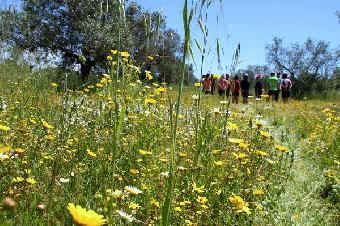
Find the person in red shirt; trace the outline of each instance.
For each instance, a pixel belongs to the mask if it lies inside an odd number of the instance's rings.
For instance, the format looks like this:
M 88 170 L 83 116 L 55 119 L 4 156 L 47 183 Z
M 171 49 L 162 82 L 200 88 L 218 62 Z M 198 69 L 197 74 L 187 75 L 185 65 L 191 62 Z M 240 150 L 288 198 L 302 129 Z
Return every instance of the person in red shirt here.
M 240 82 L 238 78 L 238 76 L 235 76 L 234 78 L 232 90 L 233 100 L 232 98 L 233 103 L 239 104 L 238 103 L 240 94 Z
M 219 80 L 218 83 L 218 92 L 220 96 L 225 96 L 228 84 L 227 80 L 226 80 L 224 75 L 222 75 Z
M 202 82 L 203 83 L 203 87 L 205 94 L 207 94 L 211 93 L 211 86 L 212 84 L 211 75 L 208 73 L 205 77 Z

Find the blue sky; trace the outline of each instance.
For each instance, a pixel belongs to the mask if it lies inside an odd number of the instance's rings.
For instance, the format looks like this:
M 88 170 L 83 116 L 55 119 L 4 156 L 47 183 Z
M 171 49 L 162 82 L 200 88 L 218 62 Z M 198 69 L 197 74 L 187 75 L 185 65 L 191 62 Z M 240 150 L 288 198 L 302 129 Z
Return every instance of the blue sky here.
M 335 14 L 337 10 L 340 11 L 340 0 L 284 0 L 223 0 L 223 7 L 224 17 L 220 16 L 219 23 L 217 27 L 216 16 L 217 14 L 221 15 L 219 0 L 216 0 L 215 7 L 209 10 L 208 22 L 210 46 L 212 47 L 212 53 L 204 66 L 205 71 L 209 70 L 215 73 L 225 72 L 218 69 L 217 58 L 213 52 L 215 52 L 215 41 L 218 36 L 224 49 L 224 55 L 222 58 L 222 67 L 229 66 L 234 52 L 238 42 L 241 42 L 241 60 L 246 61 L 238 67 L 244 67 L 247 65 L 259 65 L 266 64 L 265 57 L 265 47 L 266 43 L 270 43 L 275 36 L 283 39 L 284 45 L 288 45 L 293 42 L 303 43 L 309 37 L 318 40 L 325 40 L 329 42 L 333 48 L 340 46 L 340 25 Z M 167 16 L 168 26 L 174 28 L 182 35 L 183 33 L 181 12 L 184 0 L 137 0 L 145 9 L 162 11 Z M 200 37 L 199 27 L 194 22 L 192 29 L 193 37 Z M 199 58 L 198 51 L 195 51 L 196 58 Z
M 210 71 L 214 73 L 221 73 L 226 71 L 218 68 L 215 44 L 217 36 L 224 51 L 222 58 L 222 67 L 230 66 L 232 56 L 238 43 L 241 42 L 241 60 L 245 60 L 239 67 L 241 68 L 247 65 L 261 65 L 266 64 L 265 57 L 265 47 L 266 43 L 270 43 L 275 36 L 283 39 L 284 45 L 288 45 L 293 42 L 303 43 L 309 37 L 318 40 L 325 40 L 329 42 L 333 48 L 340 46 L 340 25 L 335 14 L 336 10 L 340 11 L 340 0 L 237 0 L 223 0 L 223 17 L 219 0 L 215 0 L 215 5 L 208 12 L 209 46 L 211 50 L 204 65 L 204 72 Z M 167 18 L 168 26 L 175 29 L 179 34 L 183 35 L 182 14 L 183 0 L 137 0 L 143 8 L 152 11 L 161 11 Z M 202 37 L 197 23 L 193 20 L 192 29 L 192 36 L 202 41 Z M 18 0 L 0 0 L 0 7 L 18 2 Z M 198 50 L 194 50 L 194 54 L 197 61 L 200 57 Z M 216 15 L 219 15 L 219 23 L 217 26 Z

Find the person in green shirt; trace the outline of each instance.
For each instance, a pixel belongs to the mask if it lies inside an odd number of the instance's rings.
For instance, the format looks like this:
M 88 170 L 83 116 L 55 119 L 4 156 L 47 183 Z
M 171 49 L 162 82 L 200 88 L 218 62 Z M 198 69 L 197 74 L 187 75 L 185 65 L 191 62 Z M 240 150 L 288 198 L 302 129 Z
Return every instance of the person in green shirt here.
M 275 100 L 276 101 L 278 102 L 280 93 L 281 91 L 280 85 L 281 83 L 281 74 L 282 73 L 278 72 L 277 71 L 276 76 L 278 79 L 278 90 L 276 94 L 275 92 L 275 98 L 274 96 Z
M 269 88 L 268 95 L 271 96 L 272 100 L 278 101 L 279 100 L 275 97 L 277 97 L 279 92 L 279 80 L 275 75 L 275 73 L 270 73 L 270 76 L 267 80 L 267 81 L 269 84 Z

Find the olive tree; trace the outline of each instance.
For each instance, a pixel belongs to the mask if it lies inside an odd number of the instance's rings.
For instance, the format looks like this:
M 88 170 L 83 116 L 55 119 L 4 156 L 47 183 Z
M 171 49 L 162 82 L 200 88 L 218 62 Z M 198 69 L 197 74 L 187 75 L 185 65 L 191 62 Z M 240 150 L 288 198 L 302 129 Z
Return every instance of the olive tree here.
M 295 84 L 294 88 L 297 94 L 301 96 L 311 92 L 311 87 L 321 80 L 328 78 L 332 75 L 334 69 L 339 58 L 338 50 L 331 49 L 330 44 L 322 40 L 316 41 L 309 38 L 302 44 L 294 43 L 289 46 L 283 46 L 282 39 L 275 37 L 272 43 L 266 45 L 266 57 L 269 64 L 275 67 L 276 71 L 288 72 L 291 76 Z
M 131 36 L 128 30 L 128 26 L 125 26 L 121 16 L 118 12 L 120 7 L 119 1 L 99 0 L 22 0 L 22 10 L 15 12 L 16 23 L 9 29 L 6 29 L 7 38 L 11 40 L 17 48 L 31 52 L 44 52 L 48 54 L 55 54 L 60 56 L 61 66 L 65 68 L 72 67 L 76 64 L 80 66 L 81 77 L 84 82 L 89 75 L 92 68 L 101 64 L 105 59 L 109 51 L 117 46 L 118 40 L 118 29 L 123 40 L 122 47 L 128 50 L 131 46 Z M 14 15 L 14 13 L 9 14 L 7 10 L 8 15 Z M 2 10 L 3 14 L 6 11 Z

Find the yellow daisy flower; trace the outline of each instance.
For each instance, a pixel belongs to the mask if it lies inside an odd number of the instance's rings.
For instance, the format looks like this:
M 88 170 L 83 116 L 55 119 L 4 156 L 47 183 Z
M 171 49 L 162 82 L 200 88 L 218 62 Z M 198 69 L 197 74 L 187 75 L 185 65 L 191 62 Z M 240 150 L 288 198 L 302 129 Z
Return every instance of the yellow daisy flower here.
M 73 218 L 73 222 L 77 225 L 88 226 L 98 226 L 103 225 L 107 223 L 107 220 L 103 218 L 105 217 L 103 216 L 98 214 L 92 210 L 87 210 L 78 205 L 76 207 L 73 203 L 69 203 L 68 205 L 68 209 L 70 212 Z

